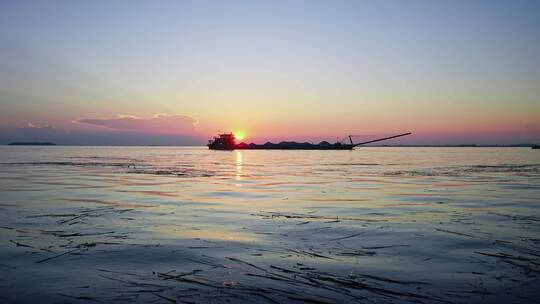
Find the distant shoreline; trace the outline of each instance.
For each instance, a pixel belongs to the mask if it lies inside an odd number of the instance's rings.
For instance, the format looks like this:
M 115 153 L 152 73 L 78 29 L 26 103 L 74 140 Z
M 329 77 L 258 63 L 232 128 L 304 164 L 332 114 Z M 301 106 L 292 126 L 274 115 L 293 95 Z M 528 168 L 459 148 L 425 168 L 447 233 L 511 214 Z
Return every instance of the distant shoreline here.
M 7 145 L 22 146 L 56 146 L 56 144 L 51 142 L 12 142 Z
M 521 144 L 503 145 L 499 145 L 495 144 L 491 145 L 487 145 L 467 144 L 463 144 L 459 145 L 376 145 L 370 147 L 524 147 L 529 148 L 537 145 L 534 144 Z

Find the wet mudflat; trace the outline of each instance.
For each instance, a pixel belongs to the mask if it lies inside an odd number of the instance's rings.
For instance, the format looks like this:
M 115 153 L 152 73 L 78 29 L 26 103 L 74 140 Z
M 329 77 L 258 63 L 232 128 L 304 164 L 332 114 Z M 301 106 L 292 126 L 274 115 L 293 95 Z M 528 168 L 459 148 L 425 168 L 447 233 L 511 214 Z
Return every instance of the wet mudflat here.
M 203 148 L 3 147 L 0 151 L 0 302 L 56 303 L 84 302 L 213 303 L 404 303 L 520 303 L 535 302 L 540 293 L 540 154 L 534 150 L 521 148 L 364 148 L 353 151 L 208 151 Z

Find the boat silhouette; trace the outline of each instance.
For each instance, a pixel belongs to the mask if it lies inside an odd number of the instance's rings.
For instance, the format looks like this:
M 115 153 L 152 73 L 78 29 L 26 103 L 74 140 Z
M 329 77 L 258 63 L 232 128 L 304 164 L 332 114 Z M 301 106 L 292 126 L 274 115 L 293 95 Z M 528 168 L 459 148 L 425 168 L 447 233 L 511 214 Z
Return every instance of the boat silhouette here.
M 411 132 L 396 135 L 372 140 L 358 143 L 354 143 L 352 139 L 353 135 L 348 135 L 349 143 L 346 143 L 338 141 L 334 143 L 330 143 L 326 141 L 323 141 L 317 144 L 306 142 L 283 141 L 279 143 L 274 143 L 268 142 L 264 144 L 244 143 L 245 142 L 237 143 L 234 134 L 230 133 L 224 133 L 220 134 L 209 141 L 207 146 L 213 150 L 235 150 L 250 149 L 257 150 L 255 149 L 264 150 L 351 150 L 358 146 L 381 141 L 387 140 L 412 134 Z

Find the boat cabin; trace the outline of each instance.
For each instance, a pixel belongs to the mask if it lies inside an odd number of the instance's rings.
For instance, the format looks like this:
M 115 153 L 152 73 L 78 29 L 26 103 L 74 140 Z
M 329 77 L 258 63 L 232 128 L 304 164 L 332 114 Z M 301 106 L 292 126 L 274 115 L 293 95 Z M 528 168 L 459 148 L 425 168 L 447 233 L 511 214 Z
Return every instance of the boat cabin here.
M 223 133 L 218 136 L 213 138 L 213 140 L 209 140 L 208 147 L 211 149 L 227 150 L 231 150 L 235 149 L 236 145 L 234 134 L 230 133 Z

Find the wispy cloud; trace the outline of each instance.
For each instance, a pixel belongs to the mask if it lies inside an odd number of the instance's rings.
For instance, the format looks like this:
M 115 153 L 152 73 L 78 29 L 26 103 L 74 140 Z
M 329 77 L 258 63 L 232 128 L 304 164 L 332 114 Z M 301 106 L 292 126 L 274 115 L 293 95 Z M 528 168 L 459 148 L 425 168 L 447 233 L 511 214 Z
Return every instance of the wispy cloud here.
M 183 115 L 168 115 L 160 114 L 150 118 L 143 118 L 126 115 L 120 115 L 115 118 L 109 118 L 101 119 L 97 118 L 81 119 L 75 121 L 75 122 L 95 125 L 117 130 L 121 130 L 150 133 L 175 134 L 192 134 L 195 130 L 195 126 L 198 122 L 197 120 L 189 116 Z
M 52 126 L 39 126 L 34 124 L 30 122 L 27 124 L 28 125 L 22 128 L 35 129 L 53 129 Z

